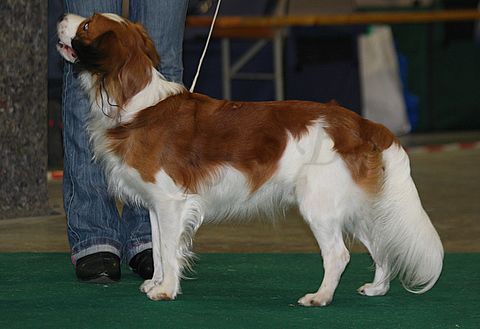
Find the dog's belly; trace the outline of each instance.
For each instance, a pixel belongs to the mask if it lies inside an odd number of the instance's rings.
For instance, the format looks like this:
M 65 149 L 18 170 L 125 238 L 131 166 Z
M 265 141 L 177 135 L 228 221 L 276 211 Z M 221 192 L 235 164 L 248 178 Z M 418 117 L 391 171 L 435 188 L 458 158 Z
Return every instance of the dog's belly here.
M 226 167 L 222 169 L 222 174 L 206 186 L 200 189 L 198 194 L 203 201 L 204 205 L 206 221 L 220 221 L 229 218 L 233 218 L 254 216 L 260 214 L 272 217 L 279 213 L 285 207 L 295 202 L 294 187 L 293 182 L 278 181 L 278 175 L 275 175 L 258 189 L 254 191 L 252 191 L 247 179 L 242 173 L 232 168 Z

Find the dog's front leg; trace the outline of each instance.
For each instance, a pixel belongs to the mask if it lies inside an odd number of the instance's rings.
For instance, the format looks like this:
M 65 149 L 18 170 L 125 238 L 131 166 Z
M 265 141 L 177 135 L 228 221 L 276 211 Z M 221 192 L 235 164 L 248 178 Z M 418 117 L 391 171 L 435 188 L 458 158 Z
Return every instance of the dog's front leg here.
M 140 288 L 142 292 L 146 293 L 151 290 L 155 286 L 160 285 L 163 280 L 163 270 L 161 254 L 160 237 L 158 222 L 158 217 L 156 212 L 152 210 L 149 211 L 151 229 L 152 245 L 154 268 L 154 272 L 152 278 L 144 281 Z
M 155 206 L 151 213 L 152 239 L 154 263 L 154 274 L 152 280 L 146 280 L 142 285 L 140 289 L 147 294 L 150 299 L 155 300 L 171 300 L 175 299 L 180 289 L 180 284 L 179 279 L 181 270 L 177 256 L 178 245 L 182 231 L 182 227 L 180 219 L 181 207 L 176 200 L 170 202 L 163 202 Z

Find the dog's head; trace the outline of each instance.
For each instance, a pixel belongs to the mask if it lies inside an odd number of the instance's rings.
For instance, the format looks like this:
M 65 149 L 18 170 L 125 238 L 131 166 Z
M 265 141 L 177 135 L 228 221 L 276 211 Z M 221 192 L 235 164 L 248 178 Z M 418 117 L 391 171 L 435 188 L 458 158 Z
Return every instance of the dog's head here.
M 59 39 L 57 49 L 62 56 L 68 61 L 76 64 L 81 71 L 89 72 L 97 83 L 103 85 L 107 90 L 110 96 L 120 105 L 124 104 L 134 95 L 144 88 L 151 81 L 152 68 L 157 67 L 159 63 L 159 57 L 152 41 L 141 24 L 131 22 L 115 14 L 94 14 L 90 19 L 71 14 L 67 14 L 61 18 L 57 26 L 57 32 Z

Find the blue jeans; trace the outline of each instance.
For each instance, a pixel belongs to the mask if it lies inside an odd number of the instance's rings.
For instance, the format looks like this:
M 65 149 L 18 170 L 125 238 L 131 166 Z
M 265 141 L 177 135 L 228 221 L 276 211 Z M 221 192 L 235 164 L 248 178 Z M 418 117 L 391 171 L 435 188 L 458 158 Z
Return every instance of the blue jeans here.
M 151 234 L 148 210 L 134 206 L 125 205 L 121 214 L 117 211 L 116 200 L 107 193 L 106 181 L 102 169 L 99 165 L 93 162 L 86 127 L 90 105 L 89 100 L 81 87 L 71 64 L 66 63 L 64 69 L 63 102 L 64 146 L 64 206 L 67 218 L 67 231 L 74 265 L 79 258 L 93 253 L 106 251 L 114 253 L 128 262 L 139 252 L 151 247 Z M 188 0 L 130 0 L 129 14 L 131 20 L 140 22 L 144 25 L 152 38 L 159 53 L 161 62 L 159 70 L 167 79 L 181 83 L 183 73 L 182 54 L 183 32 Z M 121 14 L 122 0 L 65 0 L 65 9 L 67 13 L 74 13 L 84 17 L 89 17 L 95 12 L 107 12 Z

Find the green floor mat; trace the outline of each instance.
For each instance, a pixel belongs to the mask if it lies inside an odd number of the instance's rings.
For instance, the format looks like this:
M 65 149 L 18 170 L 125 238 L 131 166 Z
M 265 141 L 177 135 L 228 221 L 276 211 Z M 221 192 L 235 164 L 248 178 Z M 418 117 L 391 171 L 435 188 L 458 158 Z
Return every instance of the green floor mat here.
M 416 295 L 406 292 L 397 280 L 393 282 L 389 293 L 382 297 L 366 297 L 356 294 L 356 288 L 373 278 L 371 258 L 363 254 L 353 254 L 336 292 L 333 304 L 324 308 L 307 308 L 296 305 L 296 300 L 305 293 L 314 291 L 318 288 L 322 275 L 321 257 L 313 254 L 202 254 L 188 280 L 182 282 L 183 293 L 174 302 L 152 302 L 137 289 L 142 280 L 123 267 L 122 282 L 106 285 L 77 283 L 67 254 L 45 253 L 40 254 L 24 253 L 0 254 L 0 328 L 391 328 L 480 328 L 480 254 L 446 254 L 443 274 L 435 287 L 426 294 Z

